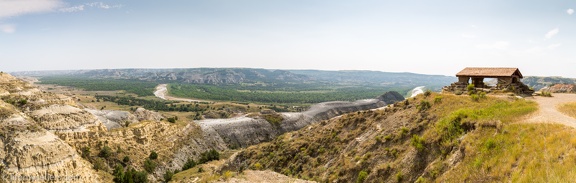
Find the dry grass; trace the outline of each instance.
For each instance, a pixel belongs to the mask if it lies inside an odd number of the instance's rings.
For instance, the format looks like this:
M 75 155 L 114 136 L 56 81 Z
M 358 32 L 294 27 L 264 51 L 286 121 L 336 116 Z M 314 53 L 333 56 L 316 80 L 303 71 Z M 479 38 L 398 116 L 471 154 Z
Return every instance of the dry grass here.
M 537 110 L 537 103 L 527 100 L 489 97 L 474 101 L 467 96 L 433 94 L 427 97 L 419 96 L 406 102 L 399 102 L 389 109 L 371 112 L 361 112 L 353 113 L 315 125 L 282 135 L 272 142 L 251 147 L 240 154 L 250 158 L 246 160 L 253 169 L 257 163 L 265 169 L 270 169 L 283 174 L 304 179 L 330 182 L 335 181 L 356 180 L 361 170 L 368 171 L 367 181 L 381 181 L 388 182 L 426 180 L 445 180 L 442 182 L 490 182 L 506 180 L 525 180 L 521 169 L 515 169 L 510 163 L 499 169 L 493 168 L 498 161 L 508 162 L 506 151 L 500 151 L 495 154 L 484 154 L 483 146 L 492 151 L 504 146 L 513 148 L 524 147 L 513 141 L 525 127 L 514 122 L 521 117 Z M 449 163 L 454 149 L 458 149 L 465 146 L 465 159 L 455 167 Z M 519 175 L 513 179 L 498 175 L 493 179 L 485 179 L 504 171 L 503 175 Z M 488 166 L 483 170 L 490 173 L 478 177 L 476 171 L 484 165 Z M 482 160 L 486 158 L 495 158 L 487 163 L 470 163 L 477 159 Z M 424 100 L 430 103 L 430 108 L 421 109 Z M 489 138 L 499 133 L 506 135 L 495 140 Z M 507 139 L 506 144 L 500 146 L 500 139 Z M 460 174 L 459 169 L 466 169 L 467 174 Z M 451 167 L 455 171 L 443 176 Z M 534 134 L 524 134 L 527 140 Z M 433 102 L 441 96 L 441 102 Z M 525 168 L 534 165 L 526 163 Z M 425 170 L 428 164 L 433 168 Z M 535 159 L 535 155 L 525 159 Z
M 576 179 L 576 169 L 572 168 L 576 165 L 576 130 L 562 125 L 552 124 L 512 124 L 504 126 L 501 132 L 495 129 L 486 129 L 480 130 L 476 133 L 470 133 L 461 144 L 465 147 L 466 155 L 463 161 L 451 171 L 443 175 L 440 181 L 445 182 L 535 182 L 571 182 Z
M 572 102 L 570 103 L 566 103 L 561 105 L 557 107 L 559 111 L 565 114 L 574 118 L 576 118 L 576 102 Z

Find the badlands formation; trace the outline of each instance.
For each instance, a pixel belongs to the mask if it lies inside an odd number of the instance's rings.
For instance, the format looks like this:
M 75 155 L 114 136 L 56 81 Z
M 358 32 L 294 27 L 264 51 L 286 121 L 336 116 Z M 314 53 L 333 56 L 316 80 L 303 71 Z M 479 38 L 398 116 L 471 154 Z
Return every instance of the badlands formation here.
M 313 105 L 310 110 L 300 113 L 271 113 L 271 115 L 280 115 L 282 120 L 273 124 L 262 117 L 268 114 L 248 115 L 239 118 L 190 121 L 183 124 L 175 124 L 164 121 L 161 114 L 141 108 L 131 111 L 119 111 L 91 109 L 75 101 L 79 100 L 74 96 L 68 96 L 41 91 L 31 84 L 4 73 L 0 73 L 0 147 L 0 157 L 4 161 L 0 166 L 0 182 L 112 182 L 112 168 L 121 161 L 124 166 L 142 170 L 145 158 L 153 151 L 158 153 L 158 166 L 148 176 L 149 181 L 160 181 L 166 170 L 180 170 L 189 158 L 198 159 L 201 153 L 213 149 L 221 151 L 231 148 L 244 147 L 272 140 L 283 133 L 300 129 L 307 125 L 346 113 L 377 108 L 402 100 L 402 96 L 395 92 L 390 92 L 376 99 L 362 100 L 354 102 L 330 102 Z M 113 149 L 110 157 L 103 160 L 97 153 L 106 147 Z M 122 162 L 123 157 L 129 157 L 129 162 Z

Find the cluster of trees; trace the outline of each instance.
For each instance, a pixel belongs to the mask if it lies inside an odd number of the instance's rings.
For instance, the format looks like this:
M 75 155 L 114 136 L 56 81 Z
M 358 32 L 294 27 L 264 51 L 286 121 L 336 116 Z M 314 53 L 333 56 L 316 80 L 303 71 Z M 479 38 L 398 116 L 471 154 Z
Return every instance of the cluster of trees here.
M 281 91 L 282 88 L 271 86 L 262 88 L 267 90 L 242 90 L 242 86 L 235 86 L 231 85 L 223 86 L 193 84 L 170 84 L 169 91 L 171 95 L 181 97 L 223 101 L 253 102 L 262 103 L 306 104 L 340 100 L 342 101 L 346 101 L 369 98 L 375 98 L 391 88 L 373 87 L 359 87 L 337 88 L 327 90 L 324 88 L 320 88 L 315 92 L 311 91 L 305 92 L 301 92 L 290 89 L 286 91 Z
M 173 102 L 168 101 L 152 100 L 142 99 L 130 96 L 116 96 L 98 95 L 95 97 L 99 100 L 107 101 L 116 103 L 120 105 L 137 106 L 141 106 L 147 109 L 161 111 L 169 111 L 192 112 L 201 112 L 207 110 L 205 107 L 202 107 L 198 104 L 176 104 Z
M 114 167 L 112 173 L 114 176 L 114 182 L 119 183 L 143 183 L 148 182 L 148 173 L 152 171 L 139 171 L 135 169 L 130 165 L 131 161 L 128 156 L 124 156 L 124 158 L 119 158 L 124 152 L 119 146 L 115 151 L 107 145 L 101 146 L 99 151 L 97 151 L 96 156 L 91 156 L 91 148 L 86 146 L 81 148 L 81 157 L 90 161 L 93 165 L 94 169 L 103 171 L 108 172 L 110 171 L 110 167 Z M 145 169 L 147 168 L 145 163 Z
M 64 86 L 69 86 L 83 89 L 89 91 L 110 91 L 123 90 L 127 92 L 136 94 L 139 96 L 153 96 L 155 87 L 159 84 L 155 82 L 135 80 L 109 79 L 99 79 L 87 78 L 69 77 L 59 76 L 57 77 L 44 77 L 40 79 L 43 84 L 52 84 Z
M 182 171 L 184 171 L 194 167 L 197 165 L 203 164 L 209 162 L 209 161 L 218 160 L 220 159 L 220 154 L 215 150 L 213 149 L 202 153 L 200 158 L 197 162 L 190 158 L 187 161 L 183 166 L 182 169 Z

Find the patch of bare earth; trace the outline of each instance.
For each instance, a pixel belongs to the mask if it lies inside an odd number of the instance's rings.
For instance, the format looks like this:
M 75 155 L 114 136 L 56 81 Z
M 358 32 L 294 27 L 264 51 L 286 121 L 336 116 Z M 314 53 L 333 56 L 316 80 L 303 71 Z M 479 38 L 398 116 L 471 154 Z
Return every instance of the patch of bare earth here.
M 539 110 L 535 113 L 529 116 L 525 121 L 529 123 L 557 123 L 576 128 L 576 119 L 566 115 L 559 111 L 557 107 L 562 104 L 572 102 L 576 102 L 576 94 L 566 94 L 556 93 L 551 97 L 535 97 L 532 99 L 528 99 L 537 102 L 539 106 Z
M 288 183 L 286 182 L 295 183 L 314 183 L 313 181 L 309 181 L 288 177 L 288 176 L 277 173 L 270 170 L 261 171 L 253 170 L 246 170 L 240 175 L 231 179 L 223 181 L 218 181 L 218 183 L 222 182 L 223 183 L 225 182 L 230 183 Z

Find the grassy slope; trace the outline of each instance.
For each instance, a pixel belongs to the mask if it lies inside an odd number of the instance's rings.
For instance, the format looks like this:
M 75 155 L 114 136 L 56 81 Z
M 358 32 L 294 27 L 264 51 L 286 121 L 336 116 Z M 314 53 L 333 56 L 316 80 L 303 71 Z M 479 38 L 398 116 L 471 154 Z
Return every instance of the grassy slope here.
M 410 99 L 407 106 L 403 101 L 387 111 L 364 112 L 345 115 L 340 118 L 316 124 L 296 132 L 292 132 L 281 136 L 272 142 L 250 147 L 239 154 L 240 166 L 256 169 L 270 169 L 285 174 L 312 180 L 346 182 L 363 179 L 361 175 L 366 172 L 365 181 L 404 182 L 486 182 L 500 181 L 541 182 L 553 181 L 560 182 L 573 180 L 576 172 L 572 167 L 576 164 L 574 159 L 576 143 L 575 130 L 564 126 L 551 124 L 522 124 L 519 120 L 523 116 L 536 110 L 536 104 L 525 100 L 490 98 L 474 102 L 468 96 L 438 95 L 434 94 L 426 98 L 419 96 L 417 100 Z M 432 104 L 429 110 L 419 110 L 425 100 Z
M 576 102 L 571 102 L 573 103 L 566 103 L 559 106 L 558 105 L 558 110 L 563 113 L 569 116 L 576 118 Z

